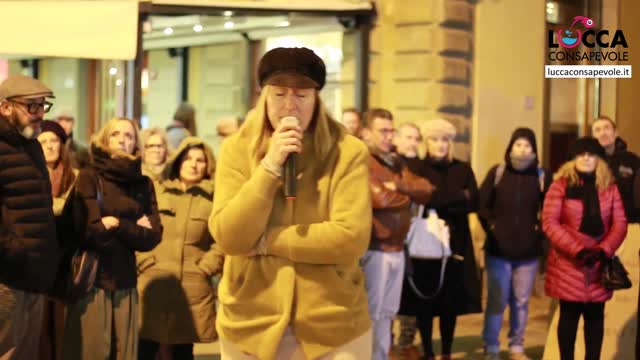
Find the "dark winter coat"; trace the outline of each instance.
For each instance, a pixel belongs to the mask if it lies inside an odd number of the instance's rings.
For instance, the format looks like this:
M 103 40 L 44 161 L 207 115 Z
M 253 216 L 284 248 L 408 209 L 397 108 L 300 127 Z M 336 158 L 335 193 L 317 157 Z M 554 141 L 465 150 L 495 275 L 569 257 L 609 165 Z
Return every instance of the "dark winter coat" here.
M 99 265 L 96 286 L 107 290 L 136 288 L 137 279 L 135 251 L 150 251 L 160 242 L 162 234 L 162 226 L 160 222 L 153 184 L 150 179 L 141 174 L 140 158 L 133 160 L 122 158 L 113 159 L 107 151 L 94 145 L 92 147 L 92 163 L 80 172 L 77 179 L 73 208 L 74 222 L 81 231 L 82 236 L 80 246 L 95 250 L 99 253 Z M 119 218 L 119 227 L 107 230 L 100 219 L 107 216 Z M 148 229 L 136 224 L 137 220 L 144 215 L 148 216 L 153 229 Z M 98 176 L 102 179 L 103 202 L 101 207 L 97 200 Z
M 12 288 L 30 292 L 47 293 L 52 289 L 61 253 L 56 238 L 56 227 L 52 207 L 51 185 L 41 145 L 37 140 L 24 139 L 6 119 L 0 117 L 0 212 L 1 216 L 0 231 L 0 282 Z
M 441 219 L 445 220 L 450 229 L 452 253 L 456 256 L 449 258 L 441 291 L 434 301 L 425 301 L 417 297 L 407 283 L 404 284 L 400 310 L 400 314 L 415 315 L 426 306 L 432 306 L 435 315 L 441 314 L 447 308 L 452 309 L 457 315 L 481 312 L 481 284 L 475 259 L 468 219 L 468 215 L 476 210 L 477 202 L 477 186 L 474 174 L 469 164 L 458 160 L 440 162 L 428 158 L 424 160 L 414 159 L 406 159 L 409 167 L 413 172 L 428 179 L 435 187 L 431 199 L 424 205 L 426 209 L 435 209 Z M 432 293 L 438 286 L 441 262 L 437 260 L 419 260 L 411 259 L 414 281 L 422 293 Z M 423 216 L 427 215 L 426 210 Z
M 73 133 L 67 141 L 66 145 L 69 151 L 73 167 L 77 169 L 81 169 L 89 165 L 90 161 L 90 157 L 88 149 L 83 145 L 74 139 L 73 138 Z
M 640 196 L 640 185 L 636 185 L 636 190 L 634 193 L 634 181 L 640 181 L 638 177 L 640 172 L 640 157 L 632 152 L 628 151 L 626 142 L 620 138 L 616 138 L 614 153 L 605 158 L 615 176 L 617 185 L 623 202 L 628 223 L 636 223 L 640 222 L 640 201 L 634 205 L 634 195 L 636 198 Z
M 490 170 L 480 188 L 478 216 L 487 235 L 485 249 L 488 254 L 512 260 L 519 260 L 532 259 L 542 255 L 543 245 L 543 238 L 539 223 L 539 212 L 542 206 L 545 191 L 541 189 L 539 169 L 534 165 L 523 171 L 519 171 L 507 164 L 497 185 L 495 184 L 497 168 L 501 165 L 496 165 Z M 547 189 L 551 176 L 545 172 L 544 179 L 544 187 Z

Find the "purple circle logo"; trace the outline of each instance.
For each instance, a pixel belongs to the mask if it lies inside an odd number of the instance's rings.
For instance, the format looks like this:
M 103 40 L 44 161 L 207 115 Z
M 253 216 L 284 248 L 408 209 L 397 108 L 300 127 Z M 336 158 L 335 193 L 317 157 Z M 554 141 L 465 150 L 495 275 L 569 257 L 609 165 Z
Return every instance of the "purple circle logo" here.
M 596 24 L 593 20 L 587 17 L 583 16 L 575 16 L 571 25 L 568 29 L 562 29 L 558 30 L 557 34 L 559 43 L 563 48 L 568 49 L 574 48 L 578 46 L 581 42 L 582 37 L 583 33 L 580 29 L 574 29 L 574 26 L 579 23 L 583 25 L 587 29 L 591 28 Z

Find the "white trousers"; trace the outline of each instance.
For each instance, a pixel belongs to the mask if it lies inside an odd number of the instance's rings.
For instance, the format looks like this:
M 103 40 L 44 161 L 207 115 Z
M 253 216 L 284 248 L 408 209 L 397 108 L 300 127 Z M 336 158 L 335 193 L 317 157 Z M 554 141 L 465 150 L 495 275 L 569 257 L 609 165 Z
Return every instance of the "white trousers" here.
M 391 342 L 391 329 L 392 321 L 399 309 L 402 291 L 405 261 L 404 252 L 367 251 L 361 262 L 366 278 L 366 286 L 368 295 L 369 311 L 373 328 L 373 360 L 387 360 Z

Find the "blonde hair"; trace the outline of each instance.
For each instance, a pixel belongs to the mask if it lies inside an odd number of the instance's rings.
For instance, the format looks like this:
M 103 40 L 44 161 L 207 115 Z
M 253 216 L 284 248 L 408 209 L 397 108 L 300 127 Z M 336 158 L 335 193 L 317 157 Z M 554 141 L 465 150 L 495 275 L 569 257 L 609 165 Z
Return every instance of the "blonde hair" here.
M 157 127 L 152 128 L 148 128 L 141 131 L 140 136 L 140 143 L 141 155 L 144 163 L 144 150 L 147 143 L 152 136 L 159 135 L 165 147 L 165 156 L 162 163 L 166 162 L 168 157 L 169 157 L 170 147 L 167 139 L 167 135 L 165 130 L 161 128 Z
M 448 137 L 447 136 L 447 141 L 449 145 L 449 146 L 447 154 L 447 161 L 452 162 L 454 158 L 454 143 L 452 138 Z M 425 154 L 428 158 L 429 154 L 429 148 L 428 143 L 429 137 L 424 137 L 424 141 L 426 150 Z
M 140 153 L 140 131 L 137 122 L 129 118 L 121 117 L 114 117 L 107 122 L 92 138 L 92 142 L 93 144 L 116 157 L 121 157 L 136 158 Z M 135 142 L 134 146 L 134 150 L 132 154 L 128 154 L 122 151 L 114 151 L 109 148 L 109 139 L 116 125 L 120 121 L 126 121 L 130 123 L 134 129 L 134 138 Z
M 321 164 L 324 159 L 328 156 L 332 149 L 339 140 L 346 135 L 346 129 L 333 119 L 326 110 L 317 90 L 315 93 L 316 99 L 314 112 L 307 131 L 312 132 L 313 140 L 313 149 L 317 163 Z M 270 85 L 265 85 L 262 90 L 255 107 L 247 113 L 247 119 L 239 131 L 244 134 L 249 129 L 256 129 L 259 135 L 252 141 L 250 149 L 254 160 L 253 166 L 256 167 L 261 160 L 266 154 L 270 137 L 274 130 L 268 118 L 267 109 L 267 96 L 274 88 Z
M 596 185 L 599 190 L 602 191 L 606 189 L 615 183 L 615 179 L 606 162 L 602 159 L 598 157 L 598 160 L 595 172 L 596 178 Z M 558 170 L 554 176 L 554 180 L 565 179 L 568 186 L 574 186 L 578 185 L 580 181 L 578 176 L 578 172 L 576 168 L 576 164 L 575 159 L 567 162 Z

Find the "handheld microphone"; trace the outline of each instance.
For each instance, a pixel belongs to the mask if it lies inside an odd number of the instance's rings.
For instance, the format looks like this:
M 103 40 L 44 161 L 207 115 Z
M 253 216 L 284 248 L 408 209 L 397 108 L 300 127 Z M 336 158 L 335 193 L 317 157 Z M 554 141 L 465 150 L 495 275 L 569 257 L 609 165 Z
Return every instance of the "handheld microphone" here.
M 284 186 L 283 191 L 286 199 L 295 199 L 297 191 L 296 190 L 296 179 L 297 157 L 297 153 L 290 153 L 287 158 L 284 164 L 283 169 L 283 178 Z M 297 126 L 299 125 L 299 121 L 296 117 L 288 116 L 281 119 L 281 123 L 288 125 Z

